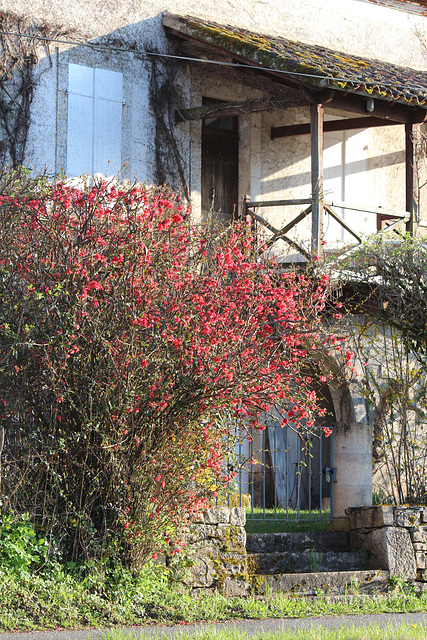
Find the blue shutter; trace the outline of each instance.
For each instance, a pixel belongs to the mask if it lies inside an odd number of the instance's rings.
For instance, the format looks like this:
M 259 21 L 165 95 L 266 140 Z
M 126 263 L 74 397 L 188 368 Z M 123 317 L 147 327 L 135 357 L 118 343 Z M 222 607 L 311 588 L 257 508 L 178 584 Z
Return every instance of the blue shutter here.
M 67 175 L 71 177 L 87 173 L 91 175 L 98 172 L 111 175 L 117 173 L 122 167 L 121 153 L 122 102 L 123 98 L 122 91 L 123 79 L 122 74 L 114 71 L 90 68 L 81 65 L 69 64 L 68 102 L 67 159 Z

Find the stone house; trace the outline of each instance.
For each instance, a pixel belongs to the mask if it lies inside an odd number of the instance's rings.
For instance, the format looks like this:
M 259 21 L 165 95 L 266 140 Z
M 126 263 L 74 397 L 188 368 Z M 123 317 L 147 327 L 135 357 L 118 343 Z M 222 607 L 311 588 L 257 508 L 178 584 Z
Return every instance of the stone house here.
M 420 213 L 426 196 L 422 187 L 422 131 L 427 113 L 427 2 L 423 0 L 323 0 L 220 0 L 216 2 L 184 0 L 167 4 L 160 0 L 96 0 L 89 3 L 82 0 L 2 0 L 0 32 L 2 55 L 13 50 L 21 63 L 9 77 L 5 72 L 1 81 L 0 158 L 4 164 L 17 157 L 35 171 L 64 172 L 69 178 L 97 172 L 151 183 L 166 182 L 182 190 L 191 203 L 194 220 L 226 222 L 243 215 L 256 221 L 258 234 L 269 241 L 271 250 L 288 260 L 300 260 L 323 247 L 337 249 L 388 226 L 404 226 L 412 232 L 427 225 Z M 327 400 L 335 422 L 334 466 L 340 469 L 335 493 L 334 516 L 343 516 L 345 507 L 371 503 L 371 427 L 365 405 L 356 383 L 353 388 L 329 389 Z M 17 81 L 26 71 L 28 84 Z

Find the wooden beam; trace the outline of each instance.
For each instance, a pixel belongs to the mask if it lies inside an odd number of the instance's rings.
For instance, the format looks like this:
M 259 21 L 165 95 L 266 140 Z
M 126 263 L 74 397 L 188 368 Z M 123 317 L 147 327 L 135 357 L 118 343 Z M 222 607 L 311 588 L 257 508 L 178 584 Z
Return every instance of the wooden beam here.
M 311 205 L 301 212 L 292 220 L 275 234 L 271 239 L 272 243 L 283 235 L 284 236 L 295 226 L 301 221 L 310 213 L 312 208 L 311 203 Z
M 400 219 L 404 219 L 409 217 L 409 215 L 406 211 L 404 212 L 400 212 L 393 210 L 380 207 L 374 208 L 359 204 L 353 203 L 349 203 L 341 201 L 335 199 L 330 201 L 325 201 L 328 206 L 334 207 L 367 213 L 371 213 L 383 216 L 387 218 Z
M 265 246 L 269 247 L 276 241 L 280 239 L 283 240 L 295 248 L 301 253 L 308 258 L 310 257 L 306 250 L 295 241 L 286 236 L 286 233 L 290 230 L 309 214 L 311 210 L 311 204 L 295 218 L 289 223 L 279 230 L 275 229 L 270 223 L 253 211 L 249 211 L 249 203 L 246 196 L 243 201 L 243 216 L 249 216 L 265 227 L 274 234 L 268 240 Z
M 324 132 L 343 131 L 367 128 L 383 126 L 395 126 L 401 123 L 374 117 L 361 117 L 357 118 L 343 119 L 324 122 Z M 303 123 L 305 124 L 291 125 L 271 128 L 271 140 L 283 137 L 305 135 L 310 135 L 310 123 Z
M 298 199 L 287 199 L 283 200 L 261 201 L 251 201 L 247 203 L 247 207 L 252 208 L 259 208 L 275 206 L 284 206 L 306 204 L 311 204 L 311 198 L 302 198 Z
M 414 137 L 417 133 L 416 128 L 413 124 L 405 124 L 405 195 L 406 211 L 410 213 L 410 218 L 407 224 L 406 230 L 413 236 L 416 230 L 417 210 L 417 199 L 416 195 L 417 185 L 417 171 L 415 153 Z
M 330 207 L 325 204 L 324 207 L 326 212 L 334 219 L 346 230 L 352 235 L 354 236 L 359 243 L 361 242 L 361 238 L 357 232 L 349 225 Z
M 312 195 L 312 230 L 311 247 L 313 254 L 320 255 L 321 251 L 321 244 L 323 229 L 323 128 L 323 123 L 324 109 L 322 104 L 314 104 L 310 106 L 311 122 L 311 173 Z
M 281 239 L 297 250 L 300 253 L 309 260 L 310 260 L 311 256 L 307 250 L 294 240 L 285 235 L 280 235 L 277 239 Z
M 210 104 L 189 108 L 180 108 L 175 111 L 175 123 L 186 121 L 193 121 L 201 119 L 231 116 L 273 110 L 283 110 L 287 108 L 298 106 L 294 99 L 282 100 L 277 101 L 272 98 L 257 100 L 250 100 L 238 102 L 225 102 L 214 104 Z
M 367 105 L 367 101 L 374 98 L 374 107 L 373 116 L 387 120 L 393 120 L 397 123 L 413 123 L 422 122 L 427 118 L 427 113 L 426 109 L 379 99 L 374 96 L 361 95 L 336 91 L 332 100 L 328 103 L 328 107 L 342 110 L 363 115 L 368 114 Z M 323 102 L 321 91 L 318 95 L 319 102 Z

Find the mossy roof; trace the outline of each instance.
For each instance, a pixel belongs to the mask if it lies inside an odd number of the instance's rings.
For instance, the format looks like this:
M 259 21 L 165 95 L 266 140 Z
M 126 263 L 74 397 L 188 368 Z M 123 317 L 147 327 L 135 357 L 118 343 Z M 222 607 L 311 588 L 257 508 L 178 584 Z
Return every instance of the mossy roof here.
M 273 71 L 284 72 L 297 79 L 303 84 L 313 87 L 329 88 L 372 96 L 381 99 L 427 108 L 427 73 L 409 68 L 374 59 L 369 59 L 333 50 L 320 46 L 293 41 L 277 36 L 260 34 L 236 27 L 221 25 L 214 22 L 194 17 L 165 14 L 164 25 L 183 37 L 195 40 L 202 44 L 213 46 L 252 65 L 260 66 Z

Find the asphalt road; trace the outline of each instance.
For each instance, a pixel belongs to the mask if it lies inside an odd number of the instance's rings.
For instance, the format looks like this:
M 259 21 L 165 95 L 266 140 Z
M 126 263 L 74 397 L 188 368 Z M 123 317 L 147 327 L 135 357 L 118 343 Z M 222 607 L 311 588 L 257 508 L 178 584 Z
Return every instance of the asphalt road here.
M 134 637 L 145 636 L 163 636 L 171 638 L 178 636 L 183 633 L 193 634 L 202 629 L 213 626 L 219 630 L 232 629 L 244 631 L 248 634 L 254 634 L 284 630 L 297 630 L 303 627 L 307 629 L 307 640 L 310 638 L 310 630 L 320 627 L 334 629 L 338 629 L 342 627 L 366 627 L 373 624 L 383 627 L 392 626 L 398 626 L 404 623 L 425 626 L 427 638 L 427 613 L 416 613 L 412 614 L 384 614 L 340 616 L 330 616 L 315 618 L 297 618 L 258 620 L 241 620 L 217 623 L 218 624 L 203 623 L 187 625 L 158 625 L 120 628 Z M 81 629 L 79 630 L 51 630 L 40 632 L 32 632 L 0 633 L 0 640 L 84 640 L 100 638 L 107 629 Z

